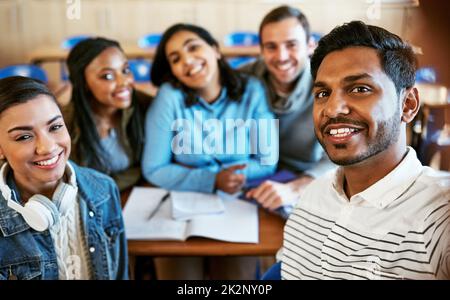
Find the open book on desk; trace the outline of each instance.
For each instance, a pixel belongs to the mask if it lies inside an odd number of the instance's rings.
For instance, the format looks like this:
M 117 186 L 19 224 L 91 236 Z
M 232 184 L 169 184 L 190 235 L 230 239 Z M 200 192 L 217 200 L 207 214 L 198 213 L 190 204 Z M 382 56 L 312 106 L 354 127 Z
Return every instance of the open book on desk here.
M 174 240 L 183 241 L 192 236 L 196 236 L 232 242 L 249 243 L 258 243 L 259 234 L 257 206 L 242 200 L 224 200 L 223 203 L 225 208 L 224 212 L 219 214 L 199 215 L 187 221 L 176 220 L 172 218 L 172 200 L 165 201 L 159 206 L 158 204 L 167 192 L 166 190 L 155 188 L 134 187 L 131 193 L 123 212 L 126 233 L 128 240 Z M 152 218 L 147 218 L 153 211 L 156 207 L 159 207 Z

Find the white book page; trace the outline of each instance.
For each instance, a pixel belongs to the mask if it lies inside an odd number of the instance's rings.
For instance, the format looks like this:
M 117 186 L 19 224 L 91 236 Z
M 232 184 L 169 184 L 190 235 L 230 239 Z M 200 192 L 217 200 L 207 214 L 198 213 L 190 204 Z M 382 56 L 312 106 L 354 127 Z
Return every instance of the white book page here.
M 189 236 L 199 236 L 231 242 L 252 243 L 259 243 L 258 216 L 257 206 L 242 200 L 235 199 L 233 200 L 224 200 L 225 212 L 222 214 L 208 215 L 195 217 L 188 223 L 187 234 Z
M 149 218 L 153 211 L 157 208 L 158 204 L 167 192 L 166 190 L 153 188 L 134 187 L 124 209 L 123 214 L 127 239 L 132 240 L 186 240 L 186 222 L 173 220 L 171 217 L 171 201 L 164 201 L 153 217 Z
M 189 220 L 200 215 L 207 214 L 218 214 L 223 213 L 225 209 L 223 203 L 222 199 L 218 196 L 214 194 L 210 194 L 193 192 L 180 192 L 172 191 L 170 195 L 172 202 L 172 217 L 177 220 Z

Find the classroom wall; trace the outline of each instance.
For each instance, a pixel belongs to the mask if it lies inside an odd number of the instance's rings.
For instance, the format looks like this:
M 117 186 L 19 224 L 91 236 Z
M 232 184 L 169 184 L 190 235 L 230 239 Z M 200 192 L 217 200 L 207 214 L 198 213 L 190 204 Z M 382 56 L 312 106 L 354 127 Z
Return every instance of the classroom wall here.
M 444 15 L 448 13 L 448 9 L 442 9 L 441 0 L 423 0 L 420 7 L 414 6 L 415 0 L 294 0 L 288 1 L 266 0 L 102 0 L 71 0 L 81 3 L 80 19 L 72 18 L 68 1 L 56 0 L 1 0 L 0 5 L 0 67 L 10 64 L 29 62 L 29 54 L 32 49 L 42 46 L 54 45 L 56 48 L 66 36 L 80 34 L 101 35 L 117 39 L 122 43 L 135 43 L 140 36 L 153 32 L 161 32 L 166 28 L 176 22 L 190 22 L 201 25 L 209 29 L 220 42 L 227 33 L 236 30 L 249 30 L 256 31 L 263 16 L 271 9 L 285 3 L 301 8 L 309 18 L 314 31 L 326 33 L 338 24 L 357 19 L 376 25 L 382 26 L 395 33 L 411 41 L 423 50 L 424 54 L 419 60 L 421 64 L 438 66 L 440 77 L 446 85 L 450 86 L 448 69 L 448 25 L 444 26 Z M 436 48 L 436 40 L 447 43 Z

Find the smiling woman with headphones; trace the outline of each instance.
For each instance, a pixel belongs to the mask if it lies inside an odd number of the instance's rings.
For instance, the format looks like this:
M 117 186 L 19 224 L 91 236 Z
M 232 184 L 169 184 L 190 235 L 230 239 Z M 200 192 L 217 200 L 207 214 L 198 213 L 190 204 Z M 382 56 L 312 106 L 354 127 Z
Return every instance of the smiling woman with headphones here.
M 68 160 L 71 148 L 71 141 L 59 108 L 54 97 L 43 83 L 24 77 L 10 77 L 0 80 L 0 258 L 0 279 L 128 279 L 127 250 L 118 191 L 117 187 L 112 179 L 94 170 L 79 167 Z

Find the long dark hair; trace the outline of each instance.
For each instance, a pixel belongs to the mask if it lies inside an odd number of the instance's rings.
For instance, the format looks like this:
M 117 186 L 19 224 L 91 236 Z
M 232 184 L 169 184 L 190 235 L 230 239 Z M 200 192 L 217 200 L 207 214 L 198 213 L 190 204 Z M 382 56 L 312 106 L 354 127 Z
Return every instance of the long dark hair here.
M 100 137 L 95 124 L 91 107 L 91 101 L 95 98 L 87 85 L 85 77 L 85 69 L 100 53 L 109 48 L 113 47 L 123 51 L 119 43 L 115 41 L 100 37 L 96 38 L 90 38 L 82 41 L 75 46 L 69 54 L 67 61 L 70 76 L 69 77 L 72 84 L 72 95 L 71 100 L 74 106 L 74 126 L 79 127 L 79 140 L 76 146 L 78 155 L 82 160 L 83 164 L 109 174 L 108 161 L 105 161 L 105 151 L 102 147 L 100 141 Z M 126 130 L 126 135 L 129 142 L 135 150 L 133 154 L 134 160 L 139 161 L 141 154 L 144 135 L 142 118 L 135 92 L 133 91 L 131 106 L 133 110 L 131 118 Z
M 156 53 L 152 67 L 151 75 L 152 81 L 158 87 L 164 83 L 169 82 L 174 86 L 183 90 L 186 95 L 186 105 L 189 106 L 198 102 L 197 95 L 195 91 L 182 84 L 174 75 L 171 70 L 169 62 L 166 55 L 165 50 L 167 43 L 174 34 L 181 31 L 188 31 L 197 35 L 211 46 L 219 49 L 219 44 L 208 31 L 201 27 L 195 25 L 179 23 L 172 26 L 165 31 L 157 48 Z M 226 87 L 229 98 L 233 101 L 240 101 L 241 97 L 244 92 L 247 81 L 247 77 L 239 72 L 232 69 L 226 61 L 223 56 L 218 60 L 218 64 L 220 73 L 220 82 L 222 86 Z

